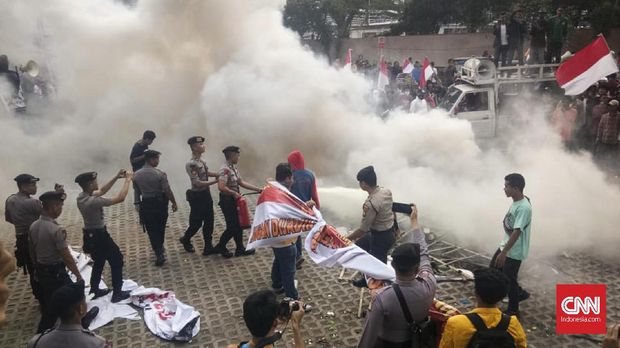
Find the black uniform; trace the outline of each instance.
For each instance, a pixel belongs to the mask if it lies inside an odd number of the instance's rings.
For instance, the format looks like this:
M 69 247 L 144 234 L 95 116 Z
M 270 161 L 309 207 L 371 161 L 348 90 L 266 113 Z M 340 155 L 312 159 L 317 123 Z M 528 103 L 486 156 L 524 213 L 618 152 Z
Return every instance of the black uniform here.
M 14 225 L 16 234 L 15 254 L 18 267 L 23 267 L 24 274 L 28 274 L 33 294 L 37 300 L 42 297 L 39 284 L 34 275 L 34 267 L 30 255 L 28 241 L 28 232 L 30 225 L 40 217 L 42 207 L 40 201 L 21 192 L 12 195 L 6 200 L 5 207 L 5 217 L 6 221 Z M 18 185 L 37 182 L 40 179 L 28 174 L 21 174 L 14 179 Z
M 191 184 L 191 189 L 187 190 L 186 194 L 190 207 L 189 226 L 181 240 L 188 251 L 193 250 L 191 246 L 191 239 L 198 231 L 202 226 L 202 232 L 205 244 L 203 254 L 213 253 L 212 237 L 214 226 L 214 218 L 213 201 L 209 187 L 198 187 L 200 181 L 208 181 L 208 167 L 202 158 L 192 158 L 186 165 L 186 171 L 189 176 Z M 203 137 L 193 137 L 187 142 L 191 145 L 193 141 L 204 141 Z
M 169 189 L 169 185 L 166 174 L 162 171 L 147 164 L 134 174 L 134 180 L 141 198 L 140 207 L 140 211 L 141 223 L 148 234 L 151 245 L 157 257 L 156 265 L 161 266 L 165 262 L 164 250 L 165 229 L 168 217 L 168 205 L 169 201 L 165 193 Z M 154 156 L 159 156 L 159 152 L 151 150 L 146 150 L 145 157 Z

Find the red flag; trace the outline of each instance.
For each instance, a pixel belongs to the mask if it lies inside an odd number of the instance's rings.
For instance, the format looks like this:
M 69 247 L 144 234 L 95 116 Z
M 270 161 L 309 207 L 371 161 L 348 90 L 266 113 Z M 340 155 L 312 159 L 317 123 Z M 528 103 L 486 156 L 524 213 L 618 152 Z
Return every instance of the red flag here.
M 387 64 L 385 61 L 384 56 L 381 56 L 380 65 L 380 69 L 378 79 L 377 88 L 381 90 L 383 90 L 387 84 L 388 86 L 389 84 L 389 77 L 388 73 Z
M 434 72 L 432 66 L 431 67 L 427 57 L 425 57 L 423 62 L 423 66 L 422 71 L 420 78 L 419 85 L 420 88 L 425 88 L 428 80 L 431 79 Z
M 588 88 L 602 78 L 608 75 L 618 72 L 618 68 L 603 36 L 601 35 L 590 44 L 578 52 L 568 60 L 561 64 L 556 73 L 556 78 L 560 86 L 565 89 L 565 95 L 577 95 L 582 93 Z
M 352 49 L 349 48 L 345 57 L 344 68 L 349 70 L 351 69 L 352 57 Z

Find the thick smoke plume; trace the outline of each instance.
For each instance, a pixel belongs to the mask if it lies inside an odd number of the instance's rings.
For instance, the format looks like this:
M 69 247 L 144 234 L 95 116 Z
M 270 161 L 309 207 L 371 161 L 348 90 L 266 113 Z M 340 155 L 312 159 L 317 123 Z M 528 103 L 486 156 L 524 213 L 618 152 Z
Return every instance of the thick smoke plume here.
M 417 117 L 396 112 L 385 122 L 374 115 L 366 100 L 370 84 L 357 75 L 330 67 L 327 61 L 304 48 L 295 34 L 283 27 L 280 10 L 284 1 L 140 1 L 135 8 L 128 8 L 116 2 L 95 0 L 3 1 L 0 17 L 0 44 L 14 65 L 33 59 L 49 66 L 58 88 L 54 104 L 37 111 L 36 115 L 15 117 L 0 110 L 0 189 L 3 197 L 15 190 L 11 178 L 23 171 L 42 177 L 42 189 L 59 182 L 73 189 L 72 178 L 81 171 L 96 170 L 107 177 L 120 167 L 127 167 L 129 149 L 145 129 L 154 129 L 158 135 L 153 147 L 163 152 L 161 168 L 168 172 L 178 197 L 188 184 L 183 165 L 189 156 L 186 140 L 190 135 L 203 134 L 208 137 L 207 163 L 214 169 L 224 161 L 219 150 L 230 143 L 242 146 L 241 171 L 249 181 L 260 182 L 295 148 L 306 154 L 306 164 L 319 175 L 325 210 L 351 228 L 357 223 L 364 197 L 356 187 L 355 174 L 360 167 L 374 164 L 381 185 L 391 188 L 397 201 L 418 203 L 424 223 L 452 233 L 461 241 L 491 252 L 502 236 L 502 219 L 510 203 L 502 191 L 504 175 L 518 171 L 527 178 L 526 194 L 531 198 L 534 210 L 532 253 L 551 254 L 568 249 L 586 250 L 603 255 L 615 255 L 620 239 L 618 234 L 620 193 L 617 187 L 609 184 L 587 154 L 565 152 L 559 140 L 545 124 L 545 107 L 530 107 L 523 112 L 526 127 L 512 130 L 510 138 L 500 139 L 508 146 L 479 148 L 468 122 L 452 119 L 439 112 Z

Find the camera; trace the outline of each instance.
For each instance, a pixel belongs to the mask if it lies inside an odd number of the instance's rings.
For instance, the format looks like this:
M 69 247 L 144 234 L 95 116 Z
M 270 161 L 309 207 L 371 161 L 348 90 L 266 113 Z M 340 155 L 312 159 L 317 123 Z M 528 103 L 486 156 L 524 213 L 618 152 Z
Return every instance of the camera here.
M 302 309 L 299 302 L 289 297 L 285 297 L 279 304 L 278 309 L 278 317 L 285 319 L 289 319 L 293 312 L 303 309 L 307 314 L 312 308 L 308 305 L 304 304 Z
M 408 204 L 404 203 L 400 203 L 394 202 L 392 205 L 392 211 L 396 213 L 400 213 L 408 215 L 411 215 L 412 211 L 413 204 L 411 203 Z

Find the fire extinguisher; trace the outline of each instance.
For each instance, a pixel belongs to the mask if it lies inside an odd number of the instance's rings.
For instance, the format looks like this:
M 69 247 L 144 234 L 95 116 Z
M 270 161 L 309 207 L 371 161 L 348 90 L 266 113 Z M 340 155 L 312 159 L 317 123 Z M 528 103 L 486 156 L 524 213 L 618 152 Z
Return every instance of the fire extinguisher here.
M 242 229 L 246 229 L 251 227 L 250 216 L 246 198 L 242 196 L 241 196 L 236 201 L 237 205 L 237 209 L 239 221 L 240 225 Z

